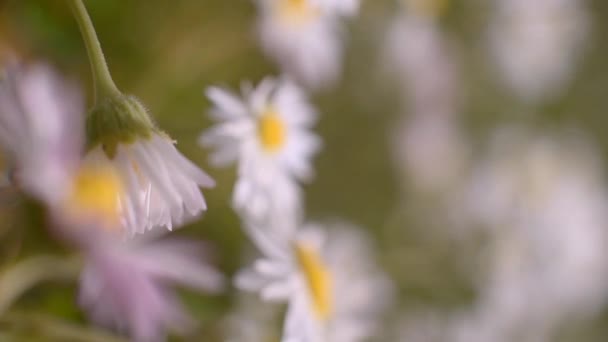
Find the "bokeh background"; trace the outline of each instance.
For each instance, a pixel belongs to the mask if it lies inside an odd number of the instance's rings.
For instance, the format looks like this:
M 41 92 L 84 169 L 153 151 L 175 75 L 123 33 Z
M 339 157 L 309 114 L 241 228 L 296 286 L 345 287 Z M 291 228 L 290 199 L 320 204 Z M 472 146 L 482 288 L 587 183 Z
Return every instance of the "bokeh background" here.
M 399 159 L 400 126 L 414 116 L 407 95 L 411 93 L 387 63 L 387 36 L 401 9 L 395 0 L 363 0 L 360 15 L 346 23 L 343 78 L 332 88 L 310 95 L 321 114 L 316 130 L 325 144 L 316 161 L 316 179 L 305 187 L 307 217 L 311 219 L 345 219 L 368 230 L 380 264 L 394 280 L 396 302 L 384 321 L 386 335 L 374 337 L 373 341 L 457 341 L 450 332 L 455 324 L 450 318 L 474 309 L 483 293 L 477 276 L 494 267 L 487 251 L 499 237 L 462 226 L 475 225 L 462 216 L 466 189 L 475 173 L 477 163 L 485 161 L 495 133 L 505 127 L 517 127 L 529 140 L 550 135 L 558 144 L 572 133 L 591 147 L 599 176 L 598 188 L 605 184 L 608 155 L 608 121 L 606 117 L 608 80 L 608 2 L 573 0 L 586 9 L 588 30 L 569 77 L 552 95 L 531 101 L 512 90 L 501 77 L 488 50 L 488 32 L 495 8 L 489 0 L 453 0 L 434 23 L 450 46 L 459 69 L 454 85 L 459 94 L 453 120 L 466 140 L 466 156 L 453 184 L 433 187 L 420 186 L 418 179 Z M 254 30 L 257 9 L 251 0 L 86 0 L 87 5 L 116 82 L 123 91 L 136 95 L 145 103 L 160 126 L 176 139 L 181 151 L 215 177 L 218 187 L 204 192 L 210 209 L 200 221 L 180 229 L 177 234 L 205 239 L 212 248 L 211 259 L 228 277 L 244 265 L 253 248 L 240 230 L 240 221 L 229 205 L 235 174 L 234 169 L 215 169 L 207 163 L 208 151 L 197 146 L 197 136 L 212 124 L 206 114 L 211 105 L 202 93 L 207 86 L 220 85 L 235 88 L 244 80 L 258 81 L 266 75 L 278 75 L 279 69 L 260 50 Z M 16 57 L 26 62 L 47 61 L 81 84 L 91 104 L 92 87 L 85 48 L 68 6 L 61 0 L 0 0 L 0 61 Z M 90 327 L 75 303 L 77 277 L 69 272 L 52 280 L 36 281 L 0 318 L 0 341 L 108 341 L 121 339 Z M 43 230 L 40 209 L 22 198 L 3 194 L 0 212 L 0 272 L 36 254 L 57 255 L 57 275 L 72 257 Z M 231 288 L 224 295 L 212 296 L 183 292 L 184 303 L 201 324 L 188 341 L 224 341 L 226 319 L 237 306 L 240 295 Z M 608 337 L 608 308 L 602 295 L 596 297 L 598 306 L 582 317 L 574 314 L 538 341 L 606 341 Z M 608 280 L 590 272 L 587 276 L 608 290 Z M 432 168 L 454 168 L 440 159 Z M 533 341 L 515 335 L 506 341 Z M 447 331 L 433 336 L 423 330 Z M 512 153 L 525 155 L 526 145 Z M 424 142 L 443 138 L 430 134 Z M 573 160 L 557 157 L 566 165 Z

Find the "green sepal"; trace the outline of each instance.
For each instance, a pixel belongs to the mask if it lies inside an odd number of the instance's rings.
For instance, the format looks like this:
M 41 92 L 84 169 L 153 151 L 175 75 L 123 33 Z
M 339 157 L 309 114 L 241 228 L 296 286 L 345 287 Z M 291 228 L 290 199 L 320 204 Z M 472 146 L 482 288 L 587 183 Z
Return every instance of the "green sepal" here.
M 156 127 L 149 115 L 146 109 L 139 100 L 132 96 L 121 94 L 117 96 L 109 96 L 98 102 L 94 108 L 89 112 L 86 122 L 87 146 L 91 149 L 101 145 L 107 156 L 111 159 L 115 156 L 118 144 L 128 144 L 133 143 L 138 139 L 149 139 L 155 133 L 161 133 Z

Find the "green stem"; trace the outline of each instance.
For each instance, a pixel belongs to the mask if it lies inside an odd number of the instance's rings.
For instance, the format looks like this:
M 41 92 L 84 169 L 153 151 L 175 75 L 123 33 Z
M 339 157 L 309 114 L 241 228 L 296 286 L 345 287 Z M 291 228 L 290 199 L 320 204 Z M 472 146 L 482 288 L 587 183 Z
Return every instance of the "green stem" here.
M 68 0 L 72 8 L 74 16 L 79 26 L 87 51 L 92 70 L 95 88 L 95 101 L 97 102 L 106 97 L 113 97 L 121 94 L 114 82 L 109 71 L 101 46 L 96 34 L 95 29 L 84 5 L 82 0 Z
M 67 259 L 51 256 L 42 255 L 28 258 L 9 268 L 0 272 L 0 316 L 23 294 L 36 285 L 43 281 L 52 280 L 76 279 L 80 268 L 80 262 L 76 259 Z

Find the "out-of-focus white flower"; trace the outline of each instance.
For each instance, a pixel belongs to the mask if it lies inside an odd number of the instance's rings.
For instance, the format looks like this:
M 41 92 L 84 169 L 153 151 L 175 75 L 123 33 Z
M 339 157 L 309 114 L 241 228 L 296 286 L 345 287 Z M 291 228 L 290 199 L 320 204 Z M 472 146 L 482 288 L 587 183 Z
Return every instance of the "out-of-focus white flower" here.
M 386 46 L 387 67 L 398 77 L 407 92 L 406 96 L 410 110 L 415 115 L 431 115 L 454 116 L 458 111 L 460 96 L 458 84 L 458 68 L 455 51 L 444 36 L 438 23 L 423 16 L 418 16 L 414 13 L 399 16 L 395 19 L 388 32 Z
M 126 332 L 135 341 L 163 341 L 167 331 L 184 332 L 193 322 L 181 308 L 173 294 L 169 289 L 169 285 L 184 285 L 198 290 L 209 291 L 217 291 L 221 287 L 222 279 L 218 272 L 202 262 L 201 246 L 189 241 L 172 240 L 146 241 L 124 241 L 98 239 L 91 241 L 86 251 L 86 265 L 81 277 L 79 302 L 89 313 L 91 318 L 100 325 L 109 326 Z
M 341 224 L 325 232 L 321 226 L 310 224 L 305 226 L 289 239 L 276 239 L 274 235 L 264 234 L 260 229 L 249 229 L 250 234 L 265 257 L 257 260 L 250 269 L 244 270 L 237 276 L 236 285 L 243 290 L 259 293 L 262 299 L 289 302 L 284 325 L 283 341 L 319 342 L 324 341 L 361 341 L 371 336 L 375 330 L 379 313 L 385 308 L 390 291 L 390 283 L 373 262 L 367 240 L 350 226 Z
M 448 191 L 463 180 L 470 156 L 470 147 L 457 126 L 452 120 L 439 116 L 416 116 L 402 119 L 396 127 L 393 144 L 394 155 L 397 165 L 411 183 L 418 189 L 433 192 Z
M 519 0 L 495 0 L 495 12 L 489 30 L 489 47 L 502 76 L 508 84 L 521 97 L 528 100 L 536 100 L 551 95 L 560 90 L 570 78 L 574 67 L 581 54 L 585 39 L 589 30 L 589 20 L 584 1 L 576 0 L 539 0 L 535 1 Z
M 470 200 L 471 211 L 478 224 L 488 228 L 491 247 L 483 259 L 488 261 L 488 271 L 479 278 L 480 296 L 474 311 L 464 318 L 461 327 L 462 341 L 511 341 L 514 331 L 525 341 L 552 341 L 551 332 L 567 319 L 595 314 L 606 301 L 608 293 L 606 283 L 608 272 L 608 234 L 606 230 L 608 197 L 606 193 L 599 160 L 594 150 L 584 142 L 566 137 L 543 137 L 533 138 L 517 129 L 500 132 L 486 162 L 482 163 L 474 174 Z M 537 338 L 525 339 L 527 335 Z
M 355 15 L 358 10 L 359 0 L 332 0 L 328 1 L 310 0 L 257 0 L 260 13 L 258 27 L 262 47 L 267 54 L 278 62 L 283 71 L 310 88 L 316 88 L 330 84 L 337 78 L 341 70 L 342 48 L 340 26 L 342 17 Z
M 28 67 L 9 67 L 0 81 L 0 144 L 7 154 L 9 167 L 15 168 L 14 175 L 19 186 L 25 191 L 43 201 L 50 203 L 62 197 L 72 173 L 79 163 L 80 153 L 83 146 L 83 104 L 79 93 L 76 88 L 60 79 L 50 67 L 41 64 Z
M 422 2 L 415 0 L 407 1 L 406 14 L 399 15 L 388 32 L 385 64 L 398 79 L 406 92 L 406 114 L 401 118 L 393 134 L 393 148 L 397 165 L 406 176 L 408 183 L 413 183 L 422 190 L 434 192 L 443 191 L 458 180 L 468 160 L 468 145 L 456 121 L 460 106 L 460 94 L 458 84 L 458 70 L 454 51 L 442 33 L 438 23 L 434 20 L 444 5 L 441 1 Z
M 175 142 L 162 133 L 153 133 L 149 136 L 136 138 L 132 141 L 118 144 L 114 152 L 104 151 L 104 145 L 99 145 L 89 151 L 86 158 L 89 163 L 101 160 L 112 163 L 117 169 L 126 185 L 126 190 L 121 198 L 120 204 L 123 212 L 123 224 L 130 234 L 141 233 L 158 226 L 162 226 L 171 230 L 174 226 L 182 224 L 207 209 L 205 201 L 199 187 L 214 187 L 214 181 L 203 171 L 179 152 L 174 146 Z
M 300 204 L 300 190 L 297 181 L 306 181 L 313 177 L 313 169 L 310 158 L 320 149 L 320 139 L 310 131 L 316 120 L 317 114 L 298 87 L 289 81 L 266 78 L 255 88 L 245 85 L 242 90 L 243 99 L 225 90 L 217 88 L 208 88 L 207 95 L 214 104 L 211 114 L 218 124 L 202 135 L 199 142 L 203 145 L 217 147 L 216 152 L 212 156 L 212 163 L 222 166 L 238 160 L 238 176 L 233 195 L 233 203 L 236 208 L 244 210 L 245 215 L 257 218 L 267 216 L 270 212 L 297 211 Z

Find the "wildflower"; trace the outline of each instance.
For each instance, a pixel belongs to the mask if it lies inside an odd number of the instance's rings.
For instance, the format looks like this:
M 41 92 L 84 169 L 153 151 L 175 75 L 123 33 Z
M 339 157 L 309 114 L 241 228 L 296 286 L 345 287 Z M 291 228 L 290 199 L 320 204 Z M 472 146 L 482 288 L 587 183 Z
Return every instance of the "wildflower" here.
M 393 141 L 395 159 L 400 170 L 413 185 L 427 192 L 441 192 L 455 185 L 466 165 L 469 146 L 458 124 L 461 94 L 458 63 L 454 49 L 442 31 L 437 20 L 447 2 L 440 0 L 423 1 L 419 0 L 407 0 L 405 13 L 398 15 L 388 32 L 386 57 L 390 72 L 396 75 L 401 86 L 407 91 L 406 96 L 407 115 L 403 115 L 395 126 Z
M 209 266 L 202 263 L 201 246 L 189 241 L 174 240 L 144 241 L 118 241 L 98 239 L 90 244 L 86 250 L 86 264 L 81 276 L 79 302 L 88 312 L 92 320 L 101 325 L 115 328 L 125 332 L 136 341 L 163 341 L 167 330 L 173 330 L 179 333 L 185 332 L 193 323 L 180 306 L 173 294 L 169 289 L 169 284 L 182 285 L 203 291 L 216 291 L 220 289 L 222 281 L 221 276 Z
M 7 154 L 8 160 L 8 167 L 13 169 L 13 176 L 19 187 L 31 195 L 43 201 L 50 203 L 61 197 L 74 169 L 78 164 L 83 143 L 81 111 L 83 104 L 76 88 L 60 79 L 56 73 L 47 65 L 39 64 L 28 67 L 9 66 L 0 85 L 0 144 Z
M 211 157 L 214 164 L 222 166 L 238 160 L 238 178 L 233 195 L 233 203 L 236 208 L 243 210 L 247 215 L 258 218 L 284 209 L 293 210 L 299 203 L 300 190 L 295 181 L 305 181 L 313 178 L 313 171 L 310 160 L 320 147 L 320 139 L 309 130 L 316 120 L 316 113 L 298 87 L 289 81 L 266 78 L 254 89 L 249 86 L 243 86 L 243 100 L 228 91 L 213 87 L 207 90 L 207 95 L 213 103 L 212 116 L 219 123 L 202 135 L 199 142 L 204 145 L 216 147 L 216 151 Z
M 562 328 L 561 323 L 574 318 L 598 313 L 606 302 L 607 243 L 605 207 L 608 202 L 601 166 L 601 160 L 589 143 L 570 136 L 532 135 L 517 128 L 499 131 L 493 141 L 487 157 L 480 163 L 472 177 L 469 199 L 470 212 L 474 223 L 467 226 L 481 226 L 488 237 L 488 243 L 494 247 L 488 250 L 484 258 L 488 262 L 486 275 L 480 280 L 480 293 L 478 301 L 467 319 L 469 325 L 461 328 L 470 334 L 481 336 L 480 341 L 511 341 L 514 333 L 524 337 L 551 336 Z M 465 337 L 461 341 L 471 341 Z
M 364 237 L 348 226 L 342 224 L 325 233 L 319 225 L 310 224 L 303 227 L 288 239 L 278 239 L 273 235 L 268 235 L 257 229 L 248 230 L 264 257 L 254 263 L 252 267 L 241 272 L 236 279 L 236 285 L 243 290 L 259 293 L 262 299 L 269 301 L 287 301 L 288 307 L 284 325 L 283 341 L 359 341 L 369 337 L 375 329 L 377 314 L 386 306 L 389 289 L 389 283 L 372 261 L 367 242 Z
M 329 1 L 307 0 L 257 0 L 260 13 L 258 28 L 261 44 L 265 52 L 279 63 L 282 70 L 309 88 L 318 88 L 333 83 L 338 76 L 341 68 L 342 52 L 340 26 L 342 17 L 355 15 L 358 9 L 359 0 L 333 0 Z
M 572 71 L 581 54 L 589 29 L 589 20 L 584 1 L 543 0 L 531 2 L 524 0 L 495 0 L 496 6 L 493 20 L 491 20 L 488 37 L 490 53 L 494 59 L 502 77 L 517 95 L 527 100 L 537 100 L 555 94 L 571 77 Z
M 177 150 L 172 139 L 156 127 L 143 105 L 135 98 L 121 93 L 113 82 L 94 30 L 85 8 L 81 0 L 70 0 L 71 4 L 82 33 L 89 55 L 95 82 L 96 104 L 89 114 L 86 121 L 89 150 L 87 159 L 109 161 L 117 168 L 127 188 L 119 203 L 123 211 L 123 224 L 130 234 L 141 233 L 158 226 L 166 227 L 170 230 L 176 225 L 182 224 L 189 218 L 199 214 L 207 208 L 199 187 L 211 187 L 215 184 L 210 177 Z

